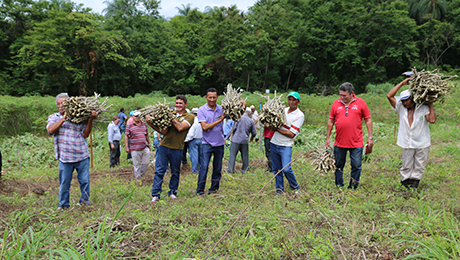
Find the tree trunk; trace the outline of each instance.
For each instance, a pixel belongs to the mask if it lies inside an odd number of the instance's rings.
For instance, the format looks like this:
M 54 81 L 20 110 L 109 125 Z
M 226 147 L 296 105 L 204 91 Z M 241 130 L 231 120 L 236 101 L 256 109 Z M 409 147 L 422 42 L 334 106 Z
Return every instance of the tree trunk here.
M 297 45 L 294 55 L 293 62 L 290 69 L 288 79 L 287 78 L 286 92 L 289 88 L 290 78 L 292 74 L 293 70 L 295 66 L 296 57 L 298 49 L 298 47 Z

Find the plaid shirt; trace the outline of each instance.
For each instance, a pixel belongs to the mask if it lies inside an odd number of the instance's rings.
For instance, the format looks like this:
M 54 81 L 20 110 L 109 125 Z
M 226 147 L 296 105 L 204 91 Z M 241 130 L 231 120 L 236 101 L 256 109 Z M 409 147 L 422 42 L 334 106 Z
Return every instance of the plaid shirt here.
M 55 157 L 60 161 L 64 163 L 70 163 L 79 162 L 89 157 L 88 149 L 88 145 L 84 136 L 84 130 L 87 124 L 76 124 L 69 121 L 65 121 L 58 130 L 52 136 L 54 137 Z M 59 121 L 63 116 L 59 113 L 54 113 L 48 117 L 47 125 L 46 127 L 48 131 L 49 126 Z

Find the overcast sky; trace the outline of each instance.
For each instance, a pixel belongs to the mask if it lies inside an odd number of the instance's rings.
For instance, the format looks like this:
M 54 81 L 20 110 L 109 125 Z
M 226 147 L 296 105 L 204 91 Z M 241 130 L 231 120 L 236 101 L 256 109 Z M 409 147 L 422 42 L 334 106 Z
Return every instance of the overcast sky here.
M 224 6 L 228 7 L 232 5 L 237 5 L 238 10 L 247 11 L 249 7 L 253 6 L 257 0 L 221 0 L 219 1 L 213 0 L 164 0 L 160 2 L 160 15 L 166 18 L 172 18 L 178 14 L 176 7 L 182 8 L 182 4 L 186 6 L 189 3 L 191 3 L 191 9 L 198 8 L 199 11 L 203 12 L 206 6 L 212 6 L 210 7 L 219 6 Z M 102 10 L 107 7 L 103 2 L 105 0 L 70 0 L 73 2 L 78 3 L 82 3 L 85 7 L 89 7 L 93 9 L 93 12 L 102 13 Z

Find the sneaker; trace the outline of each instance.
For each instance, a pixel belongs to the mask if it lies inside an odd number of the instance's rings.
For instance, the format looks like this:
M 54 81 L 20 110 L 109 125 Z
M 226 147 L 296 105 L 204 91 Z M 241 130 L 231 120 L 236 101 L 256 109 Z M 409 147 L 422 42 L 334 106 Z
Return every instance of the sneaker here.
M 172 193 L 169 197 L 174 200 L 177 199 L 177 196 L 173 194 Z
M 161 199 L 157 196 L 154 196 L 151 201 L 150 204 L 152 204 L 160 200 Z

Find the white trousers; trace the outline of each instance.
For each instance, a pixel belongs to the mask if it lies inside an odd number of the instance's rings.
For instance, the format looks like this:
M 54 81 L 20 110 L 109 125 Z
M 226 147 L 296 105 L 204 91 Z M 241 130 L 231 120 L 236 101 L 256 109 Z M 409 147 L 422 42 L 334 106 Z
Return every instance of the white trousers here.
M 131 151 L 132 158 L 134 171 L 135 179 L 138 180 L 143 177 L 147 169 L 147 167 L 150 161 L 150 150 L 147 146 L 144 150 L 135 151 Z
M 425 148 L 417 149 L 407 149 L 403 148 L 402 153 L 402 166 L 400 169 L 401 181 L 408 179 L 412 179 L 421 180 L 424 172 L 426 163 L 428 158 L 430 147 Z

